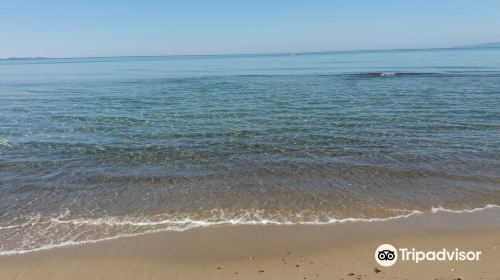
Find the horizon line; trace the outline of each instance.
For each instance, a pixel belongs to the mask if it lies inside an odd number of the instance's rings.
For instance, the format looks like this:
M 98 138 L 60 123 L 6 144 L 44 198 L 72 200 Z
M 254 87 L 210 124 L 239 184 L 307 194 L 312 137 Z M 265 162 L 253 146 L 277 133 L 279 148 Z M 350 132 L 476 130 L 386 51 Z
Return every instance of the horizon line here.
M 31 60 L 42 59 L 70 59 L 93 58 L 110 58 L 131 57 L 135 57 L 139 58 L 144 57 L 176 57 L 199 56 L 247 56 L 270 55 L 299 55 L 318 54 L 337 53 L 360 52 L 374 52 L 395 51 L 430 50 L 464 49 L 479 48 L 500 48 L 500 46 L 488 47 L 487 46 L 481 47 L 483 45 L 494 44 L 499 42 L 491 42 L 487 43 L 482 43 L 471 45 L 452 47 L 440 47 L 418 48 L 398 48 L 376 49 L 365 49 L 343 50 L 308 51 L 284 52 L 266 52 L 244 53 L 225 53 L 203 54 L 170 54 L 148 55 L 115 55 L 93 56 L 79 56 L 57 57 L 42 57 L 38 56 L 32 57 L 14 57 L 0 58 L 0 60 Z

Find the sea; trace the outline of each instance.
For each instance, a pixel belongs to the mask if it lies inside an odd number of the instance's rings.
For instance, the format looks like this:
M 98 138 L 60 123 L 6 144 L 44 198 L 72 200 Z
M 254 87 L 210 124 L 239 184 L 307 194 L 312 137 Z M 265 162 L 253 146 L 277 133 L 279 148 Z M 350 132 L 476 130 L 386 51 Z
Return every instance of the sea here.
M 474 211 L 500 205 L 500 48 L 362 51 L 290 54 L 72 58 L 52 59 L 0 59 L 0 255 L 9 255 L 162 231 L 182 231 L 200 227 L 245 224 L 330 224 L 348 222 L 374 222 L 442 211 Z

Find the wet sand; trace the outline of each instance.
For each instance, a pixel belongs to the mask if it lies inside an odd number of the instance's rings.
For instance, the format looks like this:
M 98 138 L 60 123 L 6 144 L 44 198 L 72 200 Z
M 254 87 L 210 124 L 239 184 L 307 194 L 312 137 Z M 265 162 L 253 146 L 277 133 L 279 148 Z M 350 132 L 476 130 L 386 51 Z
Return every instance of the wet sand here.
M 226 226 L 195 229 L 183 232 L 165 232 L 37 252 L 28 254 L 0 257 L 0 279 L 295 279 L 489 279 L 500 279 L 500 209 L 489 209 L 470 213 L 442 213 L 421 215 L 383 222 L 361 223 L 347 223 L 334 225 L 252 226 Z M 394 266 L 385 268 L 377 265 L 374 258 L 374 250 L 382 243 L 422 250 L 456 249 L 482 251 L 480 261 L 464 262 L 450 261 L 432 262 L 426 261 L 419 263 L 398 261 Z

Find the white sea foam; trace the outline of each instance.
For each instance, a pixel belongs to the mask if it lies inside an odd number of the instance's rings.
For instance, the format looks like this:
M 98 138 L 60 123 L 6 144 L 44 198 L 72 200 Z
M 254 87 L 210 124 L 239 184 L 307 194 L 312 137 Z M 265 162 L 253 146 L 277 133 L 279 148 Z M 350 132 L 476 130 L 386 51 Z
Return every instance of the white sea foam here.
M 0 146 L 3 146 L 1 145 L 9 147 L 13 146 L 9 143 L 10 142 L 4 139 L 0 139 Z
M 435 207 L 432 208 L 431 212 L 434 213 L 442 212 L 455 213 L 471 213 L 481 211 L 488 209 L 495 208 L 500 208 L 500 205 L 488 204 L 486 206 L 482 207 L 475 208 L 471 209 L 457 210 L 447 209 L 441 206 Z
M 131 219 L 126 219 L 113 217 L 94 219 L 77 219 L 63 220 L 64 215 L 49 220 L 53 223 L 58 224 L 88 225 L 129 226 L 144 227 L 153 226 L 160 226 L 165 225 L 164 228 L 149 230 L 145 230 L 139 233 L 121 234 L 114 236 L 97 239 L 77 241 L 67 241 L 59 243 L 43 245 L 37 248 L 0 251 L 0 256 L 22 254 L 63 247 L 80 245 L 128 237 L 138 236 L 146 234 L 168 231 L 184 231 L 196 228 L 221 225 L 320 225 L 363 222 L 383 222 L 392 220 L 408 218 L 414 216 L 424 214 L 422 211 L 414 210 L 405 214 L 393 216 L 385 218 L 331 218 L 325 221 L 305 221 L 301 222 L 283 221 L 279 221 L 270 219 L 252 220 L 248 220 L 244 218 L 238 218 L 216 221 L 197 220 L 188 218 L 175 220 L 167 219 L 157 221 L 145 220 L 138 221 Z M 456 213 L 471 213 L 493 208 L 500 208 L 499 205 L 488 204 L 484 207 L 460 210 L 455 210 L 447 209 L 441 206 L 431 208 L 431 213 L 445 212 Z M 22 225 L 7 226 L 11 228 L 22 226 Z
M 51 221 L 55 223 L 59 223 L 79 225 L 97 225 L 120 226 L 126 225 L 131 226 L 141 226 L 174 225 L 191 225 L 191 227 L 189 228 L 229 224 L 234 225 L 287 225 L 302 224 L 313 225 L 315 224 L 320 225 L 353 222 L 379 222 L 408 217 L 415 215 L 422 214 L 422 211 L 414 210 L 406 214 L 382 218 L 331 218 L 325 221 L 305 221 L 301 222 L 283 221 L 279 221 L 270 219 L 252 220 L 248 220 L 244 218 L 239 218 L 217 221 L 196 220 L 187 218 L 183 219 L 172 220 L 168 219 L 159 221 L 136 221 L 128 219 L 109 218 L 89 219 L 83 219 L 61 220 L 57 218 L 52 218 Z
M 9 226 L 0 226 L 0 230 L 5 229 L 9 229 L 21 227 L 23 225 L 11 225 Z
M 80 245 L 122 238 L 167 231 L 184 231 L 196 228 L 221 225 L 321 225 L 343 223 L 366 222 L 380 222 L 410 217 L 416 215 L 422 214 L 421 211 L 414 210 L 406 214 L 382 218 L 331 218 L 326 221 L 306 221 L 302 222 L 280 221 L 268 219 L 256 220 L 247 220 L 244 218 L 239 218 L 217 221 L 211 221 L 188 219 L 172 220 L 168 219 L 159 221 L 135 221 L 131 219 L 122 219 L 114 217 L 94 219 L 78 219 L 64 220 L 59 217 L 50 219 L 51 223 L 60 224 L 86 225 L 127 226 L 136 226 L 141 227 L 166 225 L 165 228 L 150 230 L 146 230 L 140 233 L 124 234 L 98 239 L 78 241 L 69 241 L 53 244 L 48 244 L 35 248 L 29 249 L 11 250 L 1 251 L 0 256 L 22 254 L 63 247 Z M 17 225 L 18 227 L 23 225 Z
M 384 72 L 380 73 L 380 76 L 384 77 L 385 76 L 395 76 L 398 74 L 395 72 Z
M 26 222 L 20 224 L 8 225 L 0 225 L 0 230 L 11 229 L 16 228 L 20 228 L 26 226 L 33 225 L 41 223 L 41 220 L 42 218 L 40 214 L 35 214 L 37 215 L 30 216 Z M 0 254 L 1 256 L 1 252 Z
M 55 244 L 48 244 L 32 249 L 8 250 L 0 252 L 0 256 L 5 256 L 23 254 L 41 251 L 57 248 L 73 246 L 86 244 L 90 244 L 99 242 L 103 241 L 112 240 L 120 238 L 137 236 L 150 233 L 159 232 L 157 231 L 148 231 L 148 232 L 133 234 L 126 234 L 105 238 L 92 240 L 76 241 L 68 241 Z

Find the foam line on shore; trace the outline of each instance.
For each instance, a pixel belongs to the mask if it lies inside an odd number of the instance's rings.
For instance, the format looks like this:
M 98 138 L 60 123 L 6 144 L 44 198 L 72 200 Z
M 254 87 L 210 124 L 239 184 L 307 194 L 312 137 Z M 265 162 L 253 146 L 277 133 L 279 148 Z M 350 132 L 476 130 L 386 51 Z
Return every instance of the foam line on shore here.
M 49 244 L 43 245 L 37 248 L 22 250 L 14 250 L 0 251 L 0 256 L 5 256 L 23 254 L 52 249 L 56 248 L 89 244 L 121 238 L 131 237 L 160 232 L 171 231 L 184 231 L 196 228 L 221 225 L 321 225 L 362 222 L 383 222 L 392 220 L 408 218 L 413 216 L 425 214 L 418 210 L 412 210 L 409 213 L 385 218 L 332 218 L 327 221 L 314 221 L 294 222 L 288 221 L 282 222 L 264 219 L 257 221 L 247 221 L 239 219 L 233 219 L 221 221 L 207 221 L 187 219 L 179 220 L 165 220 L 153 222 L 147 222 L 121 221 L 115 218 L 104 218 L 93 220 L 76 219 L 72 220 L 62 220 L 58 218 L 52 218 L 51 221 L 57 223 L 95 225 L 122 225 L 143 226 L 170 225 L 165 228 L 145 231 L 140 233 L 124 234 L 99 239 L 78 241 L 67 241 L 55 244 Z M 500 205 L 487 204 L 486 206 L 471 209 L 457 210 L 447 209 L 441 206 L 431 208 L 431 214 L 442 212 L 461 214 L 459 213 L 472 213 L 494 208 L 500 208 Z
M 188 218 L 180 220 L 143 221 L 138 222 L 129 220 L 121 220 L 114 218 L 84 219 L 62 220 L 58 218 L 52 218 L 51 221 L 55 223 L 82 225 L 104 225 L 113 226 L 117 225 L 140 226 L 172 225 L 193 225 L 193 227 L 198 227 L 220 225 L 293 225 L 297 224 L 316 225 L 314 224 L 321 225 L 341 223 L 352 222 L 381 222 L 396 219 L 409 217 L 415 215 L 422 214 L 422 211 L 414 210 L 406 214 L 388 217 L 386 218 L 331 218 L 326 221 L 306 221 L 300 222 L 284 221 L 280 221 L 268 219 L 254 220 L 246 220 L 243 218 L 239 218 L 217 221 L 194 220 Z
M 380 222 L 409 217 L 422 214 L 422 212 L 415 210 L 408 214 L 389 217 L 387 218 L 357 218 L 331 219 L 325 222 L 302 222 L 298 223 L 288 222 L 280 222 L 271 220 L 251 221 L 239 221 L 236 219 L 215 222 L 201 221 L 187 219 L 179 221 L 163 221 L 146 223 L 144 222 L 125 222 L 123 221 L 113 224 L 109 221 L 102 221 L 100 224 L 95 221 L 85 220 L 79 220 L 57 221 L 60 223 L 71 223 L 95 225 L 99 224 L 118 225 L 156 225 L 167 224 L 171 225 L 178 224 L 183 224 L 187 226 L 183 227 L 177 227 L 171 226 L 167 228 L 154 230 L 149 230 L 139 233 L 129 234 L 125 234 L 99 239 L 79 241 L 68 241 L 56 244 L 49 244 L 38 247 L 38 248 L 22 250 L 12 250 L 0 252 L 0 256 L 5 256 L 23 254 L 70 246 L 75 246 L 94 243 L 122 238 L 131 237 L 167 231 L 185 231 L 190 229 L 197 228 L 220 225 L 320 225 L 355 222 Z M 57 219 L 51 219 L 54 221 Z
M 475 208 L 471 209 L 457 210 L 448 209 L 441 206 L 435 207 L 434 206 L 431 210 L 432 213 L 444 212 L 451 213 L 472 213 L 485 210 L 488 209 L 496 208 L 500 208 L 500 205 L 488 204 L 486 206 L 482 207 Z

